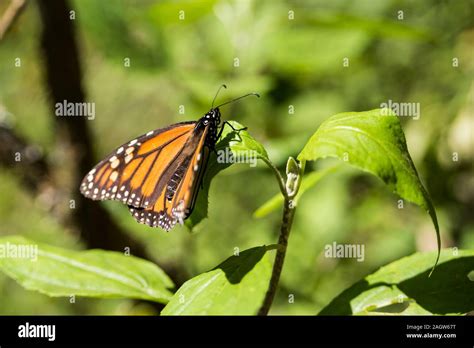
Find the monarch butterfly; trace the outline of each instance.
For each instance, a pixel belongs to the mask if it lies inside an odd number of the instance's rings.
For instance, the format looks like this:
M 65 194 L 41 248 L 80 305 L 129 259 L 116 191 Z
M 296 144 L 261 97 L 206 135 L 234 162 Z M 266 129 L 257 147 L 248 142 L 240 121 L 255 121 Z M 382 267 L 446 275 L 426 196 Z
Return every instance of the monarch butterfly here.
M 164 128 L 151 131 L 132 140 L 120 146 L 94 167 L 83 179 L 80 186 L 80 191 L 84 196 L 93 200 L 117 200 L 127 204 L 132 215 L 138 222 L 153 227 L 158 226 L 167 231 L 173 228 L 178 221 L 181 225 L 192 212 L 209 158 L 210 151 L 215 151 L 215 145 L 221 135 L 226 123 L 235 130 L 230 123 L 225 120 L 220 129 L 221 117 L 219 107 L 251 95 L 260 96 L 256 93 L 250 93 L 214 107 L 214 102 L 221 88 L 226 86 L 222 85 L 218 90 L 213 100 L 210 111 L 196 121 L 181 122 Z

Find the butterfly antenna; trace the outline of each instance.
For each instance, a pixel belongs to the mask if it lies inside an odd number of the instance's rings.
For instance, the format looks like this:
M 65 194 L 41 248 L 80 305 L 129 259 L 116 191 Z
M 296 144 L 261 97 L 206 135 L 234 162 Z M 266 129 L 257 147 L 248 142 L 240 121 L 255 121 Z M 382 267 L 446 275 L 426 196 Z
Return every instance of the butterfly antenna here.
M 258 93 L 252 92 L 234 99 L 231 100 L 217 106 L 216 108 L 218 108 L 222 106 L 236 101 L 249 96 L 255 96 L 259 98 L 260 98 L 260 95 Z
M 219 93 L 222 88 L 226 88 L 228 87 L 224 84 L 222 84 L 218 89 L 212 102 L 211 108 L 212 110 L 215 101 Z

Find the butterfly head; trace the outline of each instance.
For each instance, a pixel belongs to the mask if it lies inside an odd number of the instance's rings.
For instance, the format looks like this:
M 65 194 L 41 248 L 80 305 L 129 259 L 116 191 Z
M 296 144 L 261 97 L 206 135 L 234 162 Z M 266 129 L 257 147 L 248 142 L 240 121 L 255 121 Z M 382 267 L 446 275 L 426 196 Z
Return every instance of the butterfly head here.
M 215 144 L 217 141 L 218 128 L 220 124 L 221 120 L 220 116 L 221 116 L 219 108 L 215 107 L 217 108 L 213 108 L 202 117 L 202 124 L 206 127 L 208 127 L 208 136 L 207 138 L 210 143 L 211 144 Z
M 213 108 L 208 112 L 204 115 L 203 120 L 204 125 L 214 124 L 217 126 L 219 125 L 221 121 L 220 117 L 222 116 L 218 107 L 215 108 Z

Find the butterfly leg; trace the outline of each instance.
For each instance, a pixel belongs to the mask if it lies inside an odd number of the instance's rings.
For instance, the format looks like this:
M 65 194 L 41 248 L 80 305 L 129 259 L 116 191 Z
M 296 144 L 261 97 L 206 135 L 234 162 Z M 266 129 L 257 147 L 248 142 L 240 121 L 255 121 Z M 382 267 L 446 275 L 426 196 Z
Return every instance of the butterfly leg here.
M 218 136 L 217 134 L 217 139 L 220 139 L 224 129 L 224 127 L 226 124 L 234 131 L 238 133 L 239 132 L 248 129 L 248 127 L 240 128 L 242 129 L 237 129 L 232 126 L 232 124 L 227 121 L 225 121 L 224 120 L 223 125 L 219 131 Z M 217 154 L 214 148 L 212 150 Z
M 239 133 L 241 131 L 249 129 L 247 128 L 249 127 L 245 127 L 238 129 L 234 128 L 231 123 L 227 122 L 229 121 L 224 121 L 223 124 L 222 128 L 220 130 L 218 135 L 218 139 L 220 139 L 221 136 L 224 129 L 224 126 L 227 124 L 233 131 L 237 133 L 237 138 L 239 141 L 243 141 L 242 140 Z
M 238 129 L 234 128 L 230 122 L 226 121 L 223 122 L 224 126 L 226 124 L 230 127 L 231 127 L 233 131 L 239 132 L 240 131 L 247 130 L 248 128 L 249 127 L 244 127 L 240 129 Z M 222 129 L 225 127 L 222 127 L 221 132 L 222 134 Z

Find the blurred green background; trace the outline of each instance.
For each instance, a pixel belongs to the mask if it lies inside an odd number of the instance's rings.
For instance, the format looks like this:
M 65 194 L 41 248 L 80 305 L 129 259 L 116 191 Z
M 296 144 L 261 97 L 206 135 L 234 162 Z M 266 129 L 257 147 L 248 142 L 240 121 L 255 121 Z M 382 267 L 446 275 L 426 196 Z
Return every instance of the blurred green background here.
M 288 156 L 295 156 L 323 120 L 338 112 L 372 110 L 388 100 L 421 103 L 421 119 L 401 118 L 410 152 L 420 175 L 432 197 L 440 220 L 443 247 L 474 248 L 474 183 L 473 176 L 474 82 L 474 14 L 472 1 L 370 1 L 251 1 L 243 0 L 161 1 L 108 1 L 80 0 L 69 3 L 73 10 L 87 100 L 96 104 L 96 118 L 87 122 L 93 134 L 94 150 L 98 160 L 122 143 L 148 131 L 177 122 L 197 119 L 208 110 L 217 87 L 224 82 L 228 87 L 218 98 L 222 101 L 256 90 L 263 98 L 250 99 L 221 108 L 224 119 L 237 121 L 248 127 L 251 134 L 266 147 L 273 162 L 282 169 Z M 303 197 L 298 207 L 279 289 L 271 314 L 315 314 L 344 289 L 382 265 L 419 250 L 435 250 L 437 240 L 429 217 L 421 208 L 408 204 L 398 210 L 396 197 L 378 180 L 346 166 L 336 174 L 327 178 Z M 277 241 L 280 212 L 256 220 L 251 214 L 279 190 L 273 175 L 264 165 L 253 169 L 242 163 L 231 167 L 214 178 L 209 195 L 209 217 L 192 233 L 180 225 L 168 233 L 136 223 L 125 207 L 117 202 L 102 203 L 132 236 L 144 244 L 150 256 L 179 282 L 210 269 L 231 255 L 237 246 L 240 250 Z M 0 46 L 0 119 L 40 149 L 52 166 L 66 170 L 58 144 L 44 79 L 44 65 L 39 48 L 40 23 L 37 4 L 32 0 Z M 32 239 L 72 249 L 85 248 L 73 226 L 64 227 L 61 216 L 41 197 L 32 196 L 8 167 L 0 170 L 0 234 L 22 234 Z M 157 309 L 147 303 L 124 300 L 77 299 L 74 305 L 66 298 L 52 298 L 25 290 L 0 273 L 0 314 L 155 314 Z M 323 246 L 335 242 L 365 244 L 365 261 L 325 259 Z M 70 186 L 56 204 L 65 215 L 70 198 L 78 194 L 78 184 Z M 328 164 L 324 162 L 309 165 L 308 171 Z M 17 56 L 23 61 L 20 69 L 13 65 Z M 1 1 L 2 14 L 9 2 Z M 184 114 L 179 113 L 179 105 L 186 107 Z M 179 20 L 180 11 L 184 11 L 184 20 Z M 458 161 L 453 161 L 453 153 L 458 153 Z M 123 63 L 130 58 L 130 68 Z M 294 294 L 294 304 L 287 301 Z

